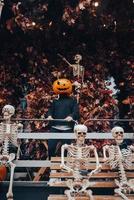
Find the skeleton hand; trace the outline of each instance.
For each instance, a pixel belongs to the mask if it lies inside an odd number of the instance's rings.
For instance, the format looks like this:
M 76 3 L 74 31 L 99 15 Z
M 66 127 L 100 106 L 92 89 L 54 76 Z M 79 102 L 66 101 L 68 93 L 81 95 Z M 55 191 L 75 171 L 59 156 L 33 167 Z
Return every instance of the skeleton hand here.
M 73 170 L 65 165 L 63 164 L 60 165 L 61 169 L 63 169 L 67 171 L 69 173 L 73 172 Z
M 66 117 L 65 120 L 69 122 L 73 120 L 74 119 L 70 116 Z
M 102 159 L 103 162 L 107 162 L 109 159 L 110 158 L 106 157 Z
M 9 160 L 6 162 L 8 163 L 12 162 L 15 158 L 15 154 L 13 153 L 12 152 L 9 156 Z
M 96 169 L 96 171 L 97 169 L 99 173 L 100 172 L 102 168 L 102 166 L 103 165 L 99 164 Z
M 18 128 L 23 128 L 23 124 L 19 123 L 18 124 Z
M 88 174 L 89 178 L 94 174 L 99 173 L 101 171 L 102 165 L 99 164 L 96 168 L 97 169 L 93 170 L 89 173 Z
M 53 117 L 52 116 L 48 116 L 47 119 L 48 120 L 53 120 Z
M 74 171 L 73 169 L 73 175 L 76 179 L 77 178 L 81 179 L 82 178 L 82 174 L 81 176 L 80 171 Z

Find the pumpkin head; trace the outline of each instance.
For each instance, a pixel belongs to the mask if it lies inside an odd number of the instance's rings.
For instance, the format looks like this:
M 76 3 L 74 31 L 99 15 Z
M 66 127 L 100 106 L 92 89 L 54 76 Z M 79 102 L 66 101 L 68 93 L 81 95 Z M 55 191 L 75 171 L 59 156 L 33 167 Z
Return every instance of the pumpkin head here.
M 5 166 L 3 165 L 4 166 L 0 166 L 0 182 L 5 180 L 7 174 L 7 170 Z
M 55 93 L 56 94 L 71 94 L 72 90 L 72 85 L 70 81 L 71 80 L 65 79 L 60 79 L 56 80 L 53 84 L 53 90 Z

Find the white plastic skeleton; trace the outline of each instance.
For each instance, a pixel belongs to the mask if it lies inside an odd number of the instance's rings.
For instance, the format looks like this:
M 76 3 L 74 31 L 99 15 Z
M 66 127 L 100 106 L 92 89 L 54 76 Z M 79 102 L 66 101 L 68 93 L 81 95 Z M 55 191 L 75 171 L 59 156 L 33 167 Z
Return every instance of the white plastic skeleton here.
M 4 4 L 4 0 L 0 0 L 0 17 L 1 19 L 1 15 Z
M 81 76 L 82 80 L 82 84 L 84 81 L 84 72 L 85 70 L 83 66 L 81 65 L 80 64 L 81 59 L 82 61 L 82 56 L 79 54 L 77 54 L 74 56 L 75 64 L 71 64 L 67 59 L 62 56 L 63 55 L 58 54 L 69 66 L 73 68 L 73 75 L 79 79 Z
M 116 126 L 118 127 L 114 127 L 111 131 L 116 143 L 115 145 L 110 145 L 112 146 L 107 145 L 103 147 L 103 151 L 104 161 L 108 164 L 110 165 L 111 169 L 118 169 L 119 175 L 119 180 L 115 179 L 115 181 L 116 185 L 120 188 L 115 189 L 115 193 L 119 195 L 125 200 L 129 200 L 126 194 L 129 194 L 130 192 L 134 192 L 134 188 L 133 179 L 129 180 L 127 180 L 125 169 L 129 169 L 128 170 L 132 168 L 132 153 L 133 149 L 131 145 L 128 149 L 120 149 L 119 145 L 123 142 L 124 138 L 124 132 L 123 128 Z M 108 152 L 108 158 L 107 155 L 106 155 Z
M 17 139 L 18 129 L 22 129 L 22 124 L 15 124 L 17 123 L 11 124 L 11 116 L 14 115 L 15 110 L 13 106 L 9 105 L 5 105 L 2 110 L 4 121 L 5 122 L 0 123 L 0 141 L 2 144 L 2 149 L 0 155 L 0 165 L 5 165 L 7 168 L 8 166 L 11 168 L 10 179 L 9 190 L 8 188 L 7 199 L 9 200 L 13 200 L 13 190 L 12 192 L 13 179 L 14 171 L 16 166 L 13 162 L 13 161 L 15 158 L 15 154 L 9 152 L 10 148 L 10 143 L 18 147 L 17 155 L 17 159 L 19 155 L 19 151 L 20 149 L 19 144 Z
M 89 196 L 90 200 L 93 200 L 92 191 L 87 188 L 93 184 L 90 181 L 89 183 L 89 178 L 94 174 L 99 172 L 101 167 L 101 165 L 99 163 L 98 155 L 95 147 L 92 145 L 89 146 L 85 144 L 85 140 L 87 132 L 87 127 L 84 125 L 79 125 L 81 124 L 74 126 L 74 132 L 76 136 L 76 143 L 74 144 L 68 145 L 66 144 L 62 145 L 61 154 L 61 167 L 62 169 L 72 173 L 74 178 L 66 181 L 66 184 L 69 188 L 69 190 L 66 190 L 65 193 L 67 196 L 69 200 L 72 200 L 76 198 L 73 196 L 81 195 L 85 194 Z M 88 170 L 90 163 L 90 156 L 91 152 L 93 152 L 95 156 L 96 160 L 96 168 L 90 172 Z M 64 158 L 65 150 L 67 151 L 67 158 L 66 163 Z M 82 170 L 83 167 L 86 170 Z

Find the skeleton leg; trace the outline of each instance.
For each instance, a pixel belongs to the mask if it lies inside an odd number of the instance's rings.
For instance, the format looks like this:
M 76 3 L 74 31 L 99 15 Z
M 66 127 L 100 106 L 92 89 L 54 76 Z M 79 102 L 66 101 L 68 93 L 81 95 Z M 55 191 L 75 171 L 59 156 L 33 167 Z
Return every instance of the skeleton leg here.
M 129 181 L 128 179 L 128 185 L 133 192 L 134 190 L 134 179 L 130 179 Z
M 69 200 L 75 200 L 75 198 L 71 196 L 71 192 L 73 191 L 70 190 L 65 190 L 65 192 L 64 192 L 68 199 Z
M 9 164 L 11 168 L 10 176 L 10 180 L 9 187 L 7 195 L 7 200 L 13 200 L 13 193 L 12 189 L 13 185 L 13 180 L 14 172 L 16 165 L 14 163 L 10 162 Z
M 70 195 L 72 194 L 70 193 L 75 192 L 74 185 L 73 186 L 73 181 L 74 180 L 70 179 L 66 181 L 67 188 L 68 186 L 70 190 L 65 190 L 65 194 L 67 195 L 68 200 L 75 200 L 75 198 Z
M 118 188 L 114 190 L 115 193 L 122 197 L 123 200 L 130 200 L 125 196 L 127 195 L 123 194 L 121 188 Z
M 88 179 L 84 179 L 82 182 L 82 190 L 81 188 L 80 192 L 83 192 L 88 195 L 86 196 L 89 196 L 90 200 L 94 200 L 92 193 L 92 191 L 91 190 L 87 190 L 88 187 L 92 185 L 92 183 L 90 183 Z
M 65 182 L 67 186 L 68 188 L 69 186 L 69 189 L 73 192 L 75 192 L 74 185 L 73 186 L 73 181 L 74 180 L 70 179 Z
M 88 194 L 86 195 L 90 197 L 89 198 L 90 200 L 94 200 L 94 198 L 92 194 L 92 191 L 91 190 L 87 190 L 86 189 L 85 194 Z

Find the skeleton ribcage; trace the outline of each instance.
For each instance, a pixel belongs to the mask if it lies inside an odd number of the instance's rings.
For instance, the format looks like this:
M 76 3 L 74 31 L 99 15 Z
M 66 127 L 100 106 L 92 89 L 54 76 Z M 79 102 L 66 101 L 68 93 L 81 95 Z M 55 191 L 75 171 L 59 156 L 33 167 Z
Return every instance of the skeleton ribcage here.
M 131 169 L 132 165 L 132 153 L 130 149 L 130 148 L 126 149 L 122 149 L 121 151 L 123 160 L 123 164 L 126 169 Z
M 76 76 L 82 76 L 84 71 L 84 67 L 78 64 L 71 65 L 73 66 L 73 75 Z
M 121 161 L 123 165 L 126 169 L 130 169 L 132 165 L 132 154 L 130 149 L 123 149 L 119 151 L 118 146 L 114 146 L 112 145 L 109 149 L 109 158 L 108 162 L 110 165 L 112 169 L 117 168 L 119 163 L 119 161 Z
M 3 132 L 4 128 L 4 124 L 2 123 L 0 123 L 0 142 L 3 142 L 4 140 L 4 132 L 3 134 L 4 130 Z
M 69 145 L 68 148 L 67 156 L 67 160 L 66 165 L 74 169 L 74 170 L 78 170 L 82 168 L 83 168 L 87 169 L 88 167 L 90 155 L 90 148 L 86 146 L 87 147 L 79 147 L 71 145 Z
M 5 138 L 5 135 L 8 134 L 9 139 L 11 143 L 17 147 L 18 146 L 17 143 L 17 139 L 18 129 L 18 125 L 16 124 L 9 124 L 1 123 L 0 126 L 0 141 L 3 142 Z

